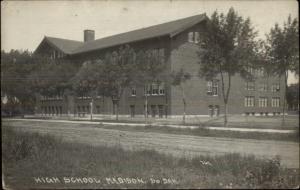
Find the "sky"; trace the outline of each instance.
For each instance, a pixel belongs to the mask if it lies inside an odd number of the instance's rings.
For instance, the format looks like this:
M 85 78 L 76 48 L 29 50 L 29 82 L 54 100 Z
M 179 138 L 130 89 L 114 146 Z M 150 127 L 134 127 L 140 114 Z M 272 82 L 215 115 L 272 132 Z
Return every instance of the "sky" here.
M 259 33 L 259 38 L 264 39 L 266 32 L 267 34 L 276 22 L 281 25 L 286 21 L 289 14 L 294 18 L 298 16 L 298 4 L 296 0 L 263 0 L 259 1 L 253 0 L 237 0 L 233 1 L 225 0 L 221 0 L 217 1 L 213 0 L 171 0 L 144 0 L 136 1 L 132 0 L 114 1 L 110 0 L 96 1 L 81 0 L 83 1 L 1 1 L 1 50 L 9 51 L 12 49 L 20 49 L 34 51 L 45 36 L 48 36 L 83 41 L 83 30 L 88 29 L 95 30 L 95 35 L 96 39 L 124 32 L 170 21 L 199 14 L 206 13 L 208 17 L 215 11 L 226 13 L 231 6 L 244 18 L 250 17 L 253 25 Z M 289 77 L 289 83 L 297 82 L 294 77 Z

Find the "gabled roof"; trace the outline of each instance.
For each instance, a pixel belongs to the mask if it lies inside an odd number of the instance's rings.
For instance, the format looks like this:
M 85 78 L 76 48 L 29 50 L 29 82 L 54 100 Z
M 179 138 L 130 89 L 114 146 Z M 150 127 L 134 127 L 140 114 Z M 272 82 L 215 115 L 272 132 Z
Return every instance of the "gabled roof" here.
M 173 36 L 200 22 L 201 22 L 207 18 L 205 14 L 198 15 L 189 17 L 157 25 L 151 26 L 146 28 L 135 30 L 128 32 L 115 35 L 103 38 L 93 41 L 87 42 L 73 51 L 73 54 L 81 53 L 96 50 L 114 46 L 128 43 L 152 38 L 162 36 L 168 35 L 172 37 Z
M 73 50 L 74 50 L 83 44 L 84 44 L 84 42 L 71 40 L 58 38 L 51 37 L 45 36 L 43 40 L 40 44 L 38 48 L 35 50 L 37 51 L 41 45 L 41 44 L 45 43 L 49 43 L 50 45 L 55 47 L 56 48 L 60 50 L 66 54 L 71 54 Z
M 181 19 L 165 23 L 148 27 L 127 32 L 107 37 L 87 42 L 83 42 L 70 40 L 50 37 L 45 37 L 43 41 L 45 40 L 51 44 L 58 48 L 67 54 L 78 54 L 82 53 L 101 49 L 123 44 L 149 39 L 162 36 L 168 36 L 172 37 L 189 28 L 207 19 L 206 14 L 197 15 Z

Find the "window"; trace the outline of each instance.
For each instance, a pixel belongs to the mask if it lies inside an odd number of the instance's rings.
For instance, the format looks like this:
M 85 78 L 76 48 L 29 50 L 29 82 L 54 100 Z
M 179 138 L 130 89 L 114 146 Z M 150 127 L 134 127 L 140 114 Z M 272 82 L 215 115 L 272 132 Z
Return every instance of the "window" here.
M 131 90 L 131 96 L 136 96 L 136 87 L 132 87 Z
M 259 97 L 259 103 L 258 101 L 259 107 L 267 107 L 268 99 L 267 97 Z
M 212 81 L 208 81 L 207 84 L 207 94 L 210 95 L 214 96 L 218 96 L 218 81 L 216 80 Z
M 151 105 L 151 115 L 152 117 L 156 117 L 156 105 Z
M 213 106 L 211 105 L 208 106 L 209 116 L 212 117 L 213 117 Z
M 164 106 L 162 105 L 158 105 L 159 113 L 159 118 L 162 118 L 164 113 Z
M 189 32 L 188 35 L 188 42 L 194 42 L 194 33 L 193 32 Z
M 164 95 L 165 94 L 164 83 L 160 83 L 159 86 L 159 95 Z
M 152 52 L 152 56 L 156 58 L 160 57 L 159 56 L 159 50 L 157 49 L 153 49 Z
M 247 107 L 254 107 L 254 96 L 246 96 L 244 100 L 244 106 Z
M 256 72 L 257 76 L 261 77 L 266 75 L 265 74 L 264 68 L 260 68 L 256 70 Z
M 247 67 L 246 71 L 250 74 L 253 75 L 254 73 L 254 69 L 251 67 Z
M 188 42 L 197 43 L 201 42 L 200 41 L 200 36 L 199 32 L 189 32 L 188 35 Z
M 55 113 L 55 108 L 56 107 L 52 106 L 52 115 L 56 114 Z
M 145 85 L 144 90 L 144 94 L 147 95 L 145 94 L 150 95 L 155 95 L 153 96 L 159 95 L 163 95 L 165 94 L 165 90 L 164 83 L 162 82 L 157 82 L 147 85 Z
M 144 94 L 149 96 L 151 93 L 151 86 L 152 85 L 149 84 L 145 85 L 144 90 Z
M 135 117 L 135 105 L 130 105 L 130 109 L 131 117 Z
M 271 91 L 274 92 L 279 92 L 280 90 L 280 85 L 278 84 L 273 84 L 271 88 Z
M 268 89 L 268 85 L 265 83 L 261 83 L 263 84 L 259 84 L 258 90 L 261 91 L 267 91 Z
M 164 63 L 165 55 L 164 49 L 162 48 L 160 49 L 159 50 L 159 59 L 161 63 Z
M 195 43 L 199 43 L 200 41 L 200 37 L 199 32 L 195 32 L 194 35 L 194 41 Z
M 90 106 L 86 106 L 87 113 L 90 113 Z
M 245 90 L 255 90 L 255 83 L 253 82 L 246 82 L 245 85 Z
M 211 94 L 212 92 L 212 81 L 208 81 L 207 84 L 207 94 Z
M 99 114 L 100 114 L 100 106 L 97 105 L 96 108 L 96 113 Z
M 280 105 L 280 98 L 278 97 L 273 97 L 271 101 L 271 106 L 274 107 L 279 107 Z
M 159 90 L 158 85 L 157 83 L 153 83 L 152 86 L 152 95 L 158 95 L 159 93 L 159 91 L 158 88 Z
M 220 110 L 218 105 L 215 105 L 214 108 L 214 116 L 219 116 L 219 110 Z

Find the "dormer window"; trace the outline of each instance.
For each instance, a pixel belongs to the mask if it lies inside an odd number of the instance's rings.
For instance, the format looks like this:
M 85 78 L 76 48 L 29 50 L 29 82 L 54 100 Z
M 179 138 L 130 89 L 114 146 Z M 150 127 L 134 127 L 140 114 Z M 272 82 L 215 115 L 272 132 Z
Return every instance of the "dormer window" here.
M 192 43 L 199 43 L 200 41 L 200 36 L 199 32 L 189 32 L 188 35 L 188 41 Z

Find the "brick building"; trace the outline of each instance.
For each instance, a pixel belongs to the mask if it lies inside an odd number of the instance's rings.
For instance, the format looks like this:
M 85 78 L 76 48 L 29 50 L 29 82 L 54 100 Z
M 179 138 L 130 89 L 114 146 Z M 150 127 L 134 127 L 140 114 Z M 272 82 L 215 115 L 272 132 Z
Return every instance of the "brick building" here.
M 218 77 L 212 81 L 207 81 L 198 77 L 199 65 L 199 59 L 197 54 L 199 50 L 198 44 L 201 43 L 201 32 L 204 28 L 208 17 L 204 14 L 194 16 L 124 33 L 95 40 L 95 32 L 92 30 L 84 30 L 84 42 L 49 37 L 45 37 L 34 53 L 47 55 L 53 59 L 69 59 L 75 61 L 83 62 L 88 60 L 103 59 L 106 53 L 116 50 L 122 45 L 129 44 L 134 50 L 151 50 L 162 56 L 167 67 L 165 74 L 169 74 L 174 71 L 178 71 L 182 68 L 191 74 L 192 78 L 184 83 L 187 108 L 186 113 L 189 116 L 198 115 L 207 115 L 214 116 L 225 113 L 222 99 L 221 88 Z M 229 114 L 241 114 L 252 115 L 257 114 L 261 115 L 278 114 L 282 111 L 283 97 L 285 90 L 284 80 L 277 77 L 266 76 L 263 70 L 260 70 L 251 70 L 258 78 L 253 82 L 247 82 L 240 76 L 234 76 L 233 78 L 228 110 Z M 183 111 L 182 93 L 179 87 L 173 86 L 164 80 L 160 85 L 154 84 L 147 91 L 142 87 L 128 87 L 122 97 L 120 103 L 120 114 L 131 116 L 144 116 L 145 93 L 149 93 L 148 102 L 148 114 L 153 117 L 176 116 L 181 115 Z M 69 97 L 66 99 L 59 97 L 42 97 L 38 107 L 38 112 L 43 114 L 50 115 L 72 114 L 76 115 L 90 112 L 90 97 Z M 114 106 L 109 98 L 98 96 L 93 105 L 93 114 L 114 114 Z

